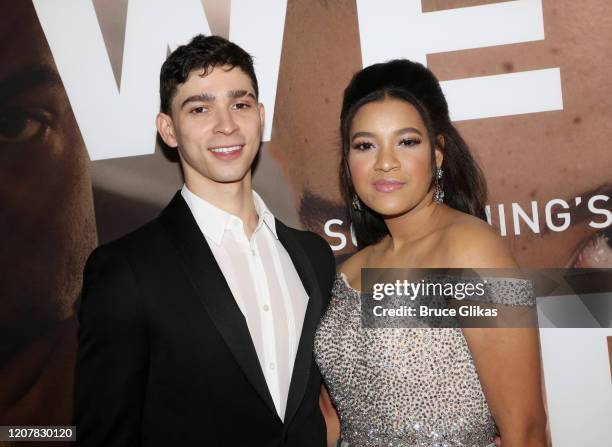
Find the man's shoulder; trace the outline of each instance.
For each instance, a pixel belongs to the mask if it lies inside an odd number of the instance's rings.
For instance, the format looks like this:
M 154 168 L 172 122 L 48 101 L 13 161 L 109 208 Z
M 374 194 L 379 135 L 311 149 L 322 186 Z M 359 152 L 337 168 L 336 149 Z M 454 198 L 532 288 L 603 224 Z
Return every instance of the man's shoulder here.
M 168 222 L 175 220 L 180 220 L 188 208 L 178 191 L 174 196 L 157 215 L 150 220 L 121 236 L 111 239 L 102 242 L 98 249 L 111 251 L 115 250 L 127 253 L 136 253 L 143 252 L 148 253 L 158 248 L 160 244 L 165 244 L 167 239 Z
M 308 251 L 317 251 L 332 254 L 332 250 L 326 240 L 321 236 L 313 231 L 294 228 L 286 225 L 278 219 L 276 219 L 277 230 L 285 231 L 298 241 L 302 247 Z
M 116 247 L 129 252 L 149 247 L 157 241 L 163 233 L 161 222 L 159 217 L 157 217 L 122 236 L 106 243 L 108 245 Z
M 113 240 L 103 242 L 90 254 L 90 258 L 101 257 L 122 257 L 127 259 L 139 258 L 151 256 L 164 238 L 162 227 L 158 216 L 150 221 L 122 236 Z
M 285 225 L 281 222 L 277 228 L 290 234 L 298 243 L 302 249 L 302 251 L 309 260 L 323 285 L 323 289 L 327 292 L 331 289 L 335 275 L 336 270 L 335 259 L 332 249 L 326 240 L 318 234 L 311 231 L 292 228 Z M 328 292 L 324 297 L 329 297 Z

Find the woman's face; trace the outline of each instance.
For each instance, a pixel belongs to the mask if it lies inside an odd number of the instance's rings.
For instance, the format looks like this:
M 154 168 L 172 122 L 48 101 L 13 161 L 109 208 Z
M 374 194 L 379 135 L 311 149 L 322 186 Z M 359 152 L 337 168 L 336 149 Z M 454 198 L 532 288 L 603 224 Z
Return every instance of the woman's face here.
M 395 216 L 403 214 L 423 203 L 430 202 L 432 198 L 431 183 L 432 179 L 431 148 L 426 127 L 417 109 L 406 101 L 390 98 L 365 104 L 356 113 L 349 129 L 349 143 L 348 162 L 355 190 L 360 200 L 373 210 L 383 216 Z M 442 153 L 436 149 L 436 164 L 441 165 Z

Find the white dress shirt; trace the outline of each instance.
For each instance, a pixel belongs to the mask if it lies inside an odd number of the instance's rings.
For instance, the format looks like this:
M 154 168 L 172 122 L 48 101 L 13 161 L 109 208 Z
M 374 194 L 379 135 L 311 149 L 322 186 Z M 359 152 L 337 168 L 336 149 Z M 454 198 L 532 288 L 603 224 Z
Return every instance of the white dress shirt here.
M 291 378 L 307 304 L 309 298 L 288 253 L 279 240 L 276 232 L 275 219 L 259 195 L 253 191 L 254 204 L 259 217 L 257 225 L 249 240 L 245 235 L 243 220 L 211 204 L 193 193 L 184 185 L 181 192 L 212 252 L 246 321 L 267 385 L 280 418 L 284 419 Z

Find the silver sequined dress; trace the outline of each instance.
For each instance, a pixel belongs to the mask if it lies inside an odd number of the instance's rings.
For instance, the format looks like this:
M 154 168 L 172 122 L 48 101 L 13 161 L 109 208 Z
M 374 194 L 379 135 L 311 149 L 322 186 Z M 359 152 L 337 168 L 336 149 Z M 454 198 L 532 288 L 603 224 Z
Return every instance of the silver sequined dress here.
M 342 439 L 351 447 L 397 446 L 406 447 L 483 447 L 494 444 L 495 425 L 481 387 L 474 363 L 461 329 L 457 328 L 364 328 L 361 323 L 360 293 L 350 287 L 339 273 L 335 281 L 329 306 L 319 325 L 315 337 L 315 357 L 340 418 Z M 503 294 L 516 304 L 533 299 L 523 283 L 500 284 Z

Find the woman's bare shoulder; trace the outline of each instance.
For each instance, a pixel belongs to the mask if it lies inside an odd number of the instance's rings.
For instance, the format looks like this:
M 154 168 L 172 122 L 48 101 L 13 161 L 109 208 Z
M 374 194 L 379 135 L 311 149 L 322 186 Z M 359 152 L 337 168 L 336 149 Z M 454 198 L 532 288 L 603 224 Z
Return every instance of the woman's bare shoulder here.
M 350 284 L 356 284 L 360 282 L 361 269 L 365 267 L 372 250 L 372 246 L 368 246 L 356 252 L 348 258 L 338 267 L 338 271 L 344 275 Z
M 515 268 L 516 264 L 512 256 L 508 243 L 486 222 L 476 217 L 458 211 L 454 220 L 444 229 L 444 240 L 449 258 L 450 268 Z

